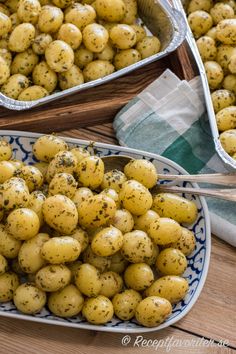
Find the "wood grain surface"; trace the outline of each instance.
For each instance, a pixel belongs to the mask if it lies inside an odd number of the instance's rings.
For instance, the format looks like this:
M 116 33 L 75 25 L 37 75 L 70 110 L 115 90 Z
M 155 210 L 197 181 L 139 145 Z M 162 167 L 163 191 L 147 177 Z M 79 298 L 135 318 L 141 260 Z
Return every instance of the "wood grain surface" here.
M 122 339 L 124 335 L 58 327 L 60 326 L 45 325 L 1 317 L 0 322 L 0 354 L 108 354 L 121 354 L 126 353 L 139 354 L 143 353 L 200 354 L 221 354 L 236 353 L 236 294 L 235 275 L 236 253 L 234 248 L 212 236 L 212 250 L 209 270 L 206 282 L 199 298 L 190 312 L 180 321 L 167 329 L 143 335 L 143 339 L 150 340 L 159 340 L 160 348 L 134 346 L 137 336 L 132 335 L 127 346 L 122 346 Z M 111 124 L 104 124 L 86 128 L 75 129 L 61 132 L 60 135 L 73 137 L 109 143 L 117 143 Z M 208 342 L 199 346 L 195 346 L 196 341 L 203 341 L 203 336 Z M 229 343 L 227 347 L 219 346 L 222 339 Z M 176 347 L 167 347 L 170 340 Z M 214 341 L 214 345 L 210 344 L 209 340 Z
M 184 43 L 178 50 L 167 57 L 148 65 L 125 76 L 103 85 L 81 92 L 72 95 L 59 100 L 54 101 L 40 107 L 32 109 L 28 111 L 13 111 L 0 107 L 0 129 L 18 130 L 22 130 L 38 132 L 54 132 L 73 128 L 74 126 L 79 127 L 89 126 L 101 123 L 111 122 L 115 115 L 121 108 L 154 80 L 161 75 L 166 68 L 170 68 L 174 72 L 182 79 L 190 79 L 195 75 Z

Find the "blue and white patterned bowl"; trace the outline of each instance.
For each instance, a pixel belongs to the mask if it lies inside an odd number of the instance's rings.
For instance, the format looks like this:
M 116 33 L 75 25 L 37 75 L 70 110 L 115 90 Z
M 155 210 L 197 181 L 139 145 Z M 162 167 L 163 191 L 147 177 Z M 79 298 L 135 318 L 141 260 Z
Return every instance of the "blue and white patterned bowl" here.
M 122 321 L 116 318 L 105 325 L 99 326 L 91 325 L 79 316 L 68 319 L 63 319 L 53 315 L 45 308 L 38 314 L 33 316 L 29 315 L 24 315 L 17 311 L 13 303 L 8 303 L 0 304 L 0 315 L 20 319 L 83 329 L 122 333 L 139 333 L 159 330 L 174 324 L 186 315 L 198 298 L 203 287 L 207 274 L 209 264 L 211 243 L 210 224 L 208 209 L 204 198 L 184 195 L 185 197 L 195 201 L 198 209 L 198 217 L 196 222 L 187 228 L 195 232 L 196 239 L 196 249 L 188 259 L 188 266 L 183 276 L 188 280 L 189 285 L 189 289 L 188 293 L 184 299 L 173 307 L 173 311 L 170 317 L 164 323 L 157 327 L 151 328 L 146 328 L 138 324 L 135 320 L 127 321 Z M 98 155 L 105 155 L 118 154 L 128 155 L 134 158 L 142 158 L 147 159 L 154 163 L 161 174 L 165 173 L 176 174 L 186 174 L 187 172 L 177 164 L 167 159 L 157 155 L 132 149 L 100 143 L 95 143 L 93 147 Z M 14 153 L 14 158 L 20 159 L 26 163 L 31 163 L 35 161 L 32 152 L 32 146 L 40 134 L 11 131 L 0 131 L 0 138 L 4 138 L 11 143 Z M 90 142 L 82 140 L 68 138 L 64 138 L 70 145 L 74 145 L 86 147 L 91 146 Z M 188 185 L 196 187 L 196 184 L 190 184 L 184 183 L 184 185 Z

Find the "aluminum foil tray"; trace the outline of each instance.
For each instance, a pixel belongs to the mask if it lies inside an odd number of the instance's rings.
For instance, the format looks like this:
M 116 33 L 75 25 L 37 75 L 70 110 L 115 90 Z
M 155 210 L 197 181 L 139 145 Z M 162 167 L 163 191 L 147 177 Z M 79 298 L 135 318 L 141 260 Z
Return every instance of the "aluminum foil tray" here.
M 236 170 L 236 160 L 230 157 L 223 148 L 220 141 L 218 128 L 216 122 L 215 114 L 211 98 L 211 94 L 208 83 L 203 63 L 200 56 L 194 37 L 190 28 L 188 24 L 187 18 L 185 14 L 185 10 L 188 6 L 189 0 L 173 0 L 173 6 L 182 13 L 184 18 L 186 27 L 187 27 L 187 31 L 186 40 L 189 46 L 189 48 L 196 62 L 202 82 L 207 112 L 212 134 L 213 139 L 215 146 L 216 151 L 218 155 L 221 159 L 224 165 L 227 170 L 235 172 Z
M 57 92 L 39 100 L 31 101 L 20 101 L 11 99 L 0 93 L 0 105 L 12 110 L 26 110 L 36 106 L 42 105 L 67 96 L 95 86 L 101 85 L 115 79 L 162 58 L 178 48 L 185 38 L 186 34 L 186 24 L 183 16 L 180 12 L 169 5 L 167 0 L 137 0 L 139 9 L 139 17 L 148 30 L 154 35 L 158 36 L 162 44 L 161 52 L 143 60 L 126 68 L 125 68 L 103 78 L 80 85 L 64 91 Z

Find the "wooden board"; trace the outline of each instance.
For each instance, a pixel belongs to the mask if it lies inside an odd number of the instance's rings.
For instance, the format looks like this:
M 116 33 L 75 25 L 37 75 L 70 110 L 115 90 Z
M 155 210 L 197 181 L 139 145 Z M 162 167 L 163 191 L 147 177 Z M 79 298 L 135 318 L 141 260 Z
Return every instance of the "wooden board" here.
M 182 79 L 189 80 L 195 75 L 191 65 L 191 61 L 188 55 L 185 43 L 177 51 L 166 57 L 107 84 L 75 94 L 59 100 L 54 101 L 46 105 L 27 111 L 17 112 L 0 107 L 0 129 L 4 129 L 21 130 L 39 132 L 52 132 L 70 129 L 74 127 L 83 127 L 112 121 L 117 112 L 134 97 L 153 81 L 162 74 L 167 67 L 174 72 Z

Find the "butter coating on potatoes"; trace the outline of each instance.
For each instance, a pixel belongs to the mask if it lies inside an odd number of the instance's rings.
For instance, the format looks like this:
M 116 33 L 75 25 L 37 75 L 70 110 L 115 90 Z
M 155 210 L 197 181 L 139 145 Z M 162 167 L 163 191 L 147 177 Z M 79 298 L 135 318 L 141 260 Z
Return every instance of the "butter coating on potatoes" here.
M 169 316 L 172 309 L 171 305 L 183 300 L 188 290 L 188 281 L 182 276 L 187 266 L 187 256 L 191 256 L 196 244 L 194 233 L 178 223 L 186 222 L 190 224 L 194 222 L 197 214 L 197 207 L 193 202 L 182 197 L 164 193 L 153 196 L 149 191 L 157 182 L 157 169 L 151 162 L 144 160 L 135 160 L 125 166 L 124 172 L 118 170 L 106 171 L 102 158 L 95 155 L 91 146 L 86 147 L 65 143 L 63 139 L 53 135 L 46 135 L 38 138 L 32 146 L 32 151 L 37 162 L 32 165 L 28 165 L 16 159 L 9 142 L 0 141 L 0 171 L 2 171 L 0 191 L 0 303 L 13 301 L 18 311 L 33 315 L 41 311 L 45 305 L 53 315 L 67 319 L 81 313 L 83 320 L 98 326 L 111 321 L 114 314 L 122 321 L 136 319 L 142 326 L 151 327 L 157 326 Z

